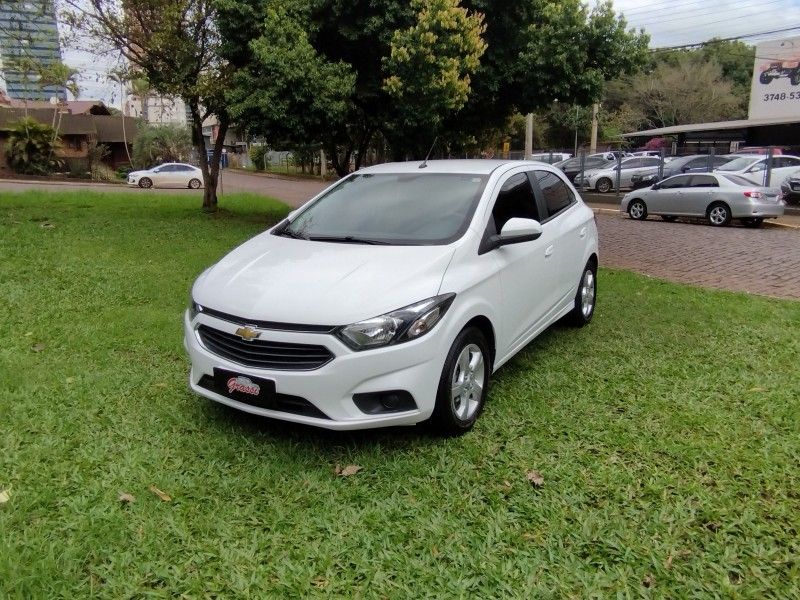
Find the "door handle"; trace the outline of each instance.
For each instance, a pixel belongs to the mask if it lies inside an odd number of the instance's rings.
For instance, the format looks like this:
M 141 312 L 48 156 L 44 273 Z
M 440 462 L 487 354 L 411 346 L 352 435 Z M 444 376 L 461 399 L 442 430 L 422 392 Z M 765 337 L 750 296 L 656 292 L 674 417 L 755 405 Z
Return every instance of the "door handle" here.
M 550 258 L 548 257 L 552 256 L 554 250 L 554 246 L 552 244 L 545 249 L 545 258 Z
M 588 228 L 584 227 L 580 230 L 579 237 L 582 239 L 586 237 L 587 233 L 587 229 Z

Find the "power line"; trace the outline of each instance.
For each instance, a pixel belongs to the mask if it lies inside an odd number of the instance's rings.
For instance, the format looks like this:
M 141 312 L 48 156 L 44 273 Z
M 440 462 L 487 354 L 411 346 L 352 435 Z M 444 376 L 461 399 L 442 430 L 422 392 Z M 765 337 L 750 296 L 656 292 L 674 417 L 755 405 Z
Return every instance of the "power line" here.
M 719 38 L 700 42 L 696 42 L 687 44 L 671 46 L 655 48 L 650 49 L 651 52 L 658 52 L 696 47 L 745 39 L 793 31 L 800 30 L 800 25 L 779 29 L 724 38 Z
M 688 14 L 662 19 L 648 23 L 642 23 L 637 25 L 645 28 L 658 26 L 664 23 L 668 23 L 678 21 L 686 21 L 694 18 L 705 17 L 718 14 L 719 10 L 713 10 L 708 12 L 695 12 Z M 785 2 L 785 0 L 772 0 L 768 2 L 759 2 L 756 4 L 745 4 L 729 10 L 728 13 L 732 13 L 744 11 L 760 10 L 767 6 Z M 727 17 L 724 19 L 710 22 L 706 21 L 688 27 L 692 28 L 700 26 L 705 27 L 706 25 L 745 19 L 754 13 L 748 12 L 746 13 Z M 659 33 L 672 33 L 679 32 L 686 29 L 686 27 L 681 27 L 661 30 L 659 26 Z

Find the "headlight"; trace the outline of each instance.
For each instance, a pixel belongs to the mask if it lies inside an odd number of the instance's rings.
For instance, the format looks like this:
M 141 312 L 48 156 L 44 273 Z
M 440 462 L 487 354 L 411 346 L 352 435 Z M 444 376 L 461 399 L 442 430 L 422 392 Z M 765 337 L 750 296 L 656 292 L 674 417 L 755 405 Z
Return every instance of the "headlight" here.
M 455 294 L 451 293 L 434 297 L 377 317 L 372 318 L 339 328 L 336 333 L 343 342 L 353 349 L 359 351 L 410 341 L 426 334 L 438 323 L 449 308 L 455 298 Z
M 203 309 L 202 305 L 197 304 L 190 296 L 188 306 L 190 321 L 193 321 L 197 316 Z

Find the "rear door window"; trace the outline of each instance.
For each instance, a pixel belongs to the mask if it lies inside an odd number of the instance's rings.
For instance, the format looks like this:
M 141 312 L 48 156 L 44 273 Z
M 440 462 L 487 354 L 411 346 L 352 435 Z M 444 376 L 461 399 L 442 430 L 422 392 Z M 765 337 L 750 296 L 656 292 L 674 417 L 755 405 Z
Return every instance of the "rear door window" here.
M 719 184 L 714 176 L 706 175 L 694 175 L 691 179 L 690 187 L 695 188 L 702 188 L 719 187 Z
M 537 170 L 532 173 L 536 185 L 546 211 L 545 220 L 552 217 L 572 204 L 575 200 L 574 194 L 564 181 L 557 174 L 546 171 Z

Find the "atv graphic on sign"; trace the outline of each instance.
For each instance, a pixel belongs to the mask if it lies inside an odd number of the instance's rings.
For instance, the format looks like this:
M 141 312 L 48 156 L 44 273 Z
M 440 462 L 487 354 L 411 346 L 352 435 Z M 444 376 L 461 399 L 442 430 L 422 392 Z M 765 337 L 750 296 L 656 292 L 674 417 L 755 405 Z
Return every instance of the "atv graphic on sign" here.
M 761 84 L 769 84 L 775 79 L 783 77 L 788 77 L 792 86 L 797 86 L 800 82 L 800 62 L 787 63 L 783 62 L 771 62 L 760 75 L 759 80 Z M 786 65 L 788 64 L 795 64 L 791 67 Z

